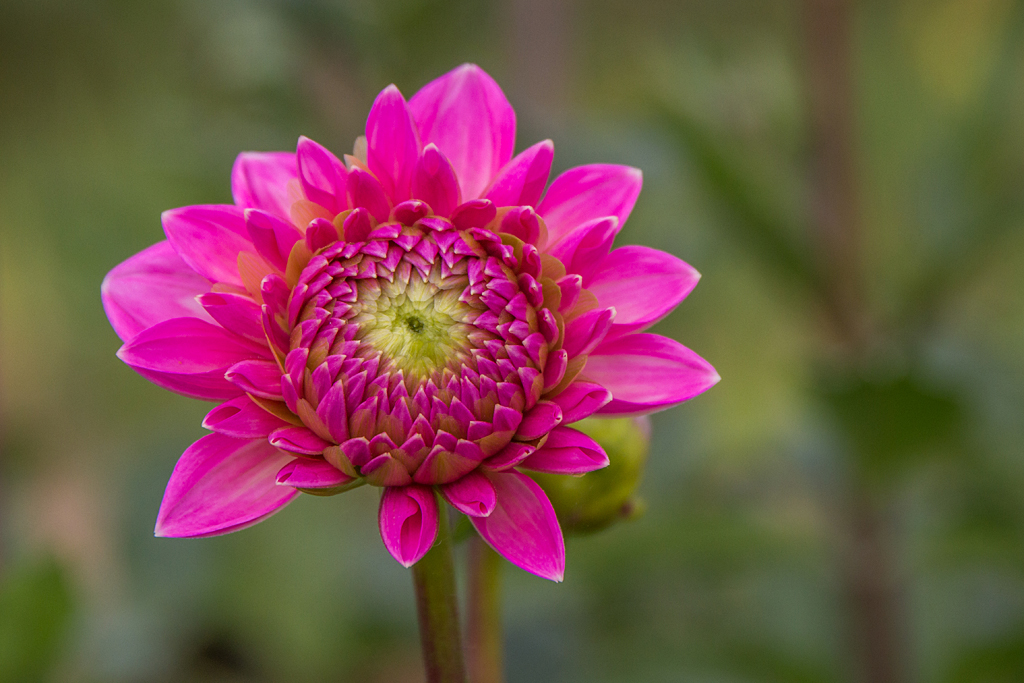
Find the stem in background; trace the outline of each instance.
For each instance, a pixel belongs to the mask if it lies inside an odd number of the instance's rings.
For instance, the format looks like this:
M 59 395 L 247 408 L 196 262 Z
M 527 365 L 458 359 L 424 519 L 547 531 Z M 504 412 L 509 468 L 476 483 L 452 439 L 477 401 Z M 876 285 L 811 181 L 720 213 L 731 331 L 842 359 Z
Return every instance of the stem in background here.
M 484 542 L 476 533 L 468 539 L 468 599 L 467 652 L 471 683 L 503 683 L 503 654 L 500 609 L 501 600 L 500 587 L 501 557 Z
M 813 172 L 812 205 L 815 228 L 813 240 L 830 315 L 838 331 L 855 356 L 860 355 L 866 346 L 868 333 L 863 295 L 860 218 L 855 147 L 856 136 L 854 114 L 857 105 L 853 86 L 851 0 L 805 0 L 807 63 L 807 93 L 809 109 Z
M 842 556 L 842 575 L 846 597 L 852 614 L 851 629 L 860 657 L 860 673 L 865 683 L 897 683 L 908 680 L 903 627 L 902 592 L 891 550 L 887 515 L 862 484 L 848 493 L 847 510 L 848 537 Z
M 452 541 L 446 504 L 439 500 L 439 527 L 437 540 L 429 552 L 412 567 L 412 572 L 416 596 L 422 648 L 428 683 L 466 683 L 466 677 L 459 623 L 452 552 Z
M 854 118 L 857 103 L 854 94 L 852 17 L 855 0 L 804 0 L 809 112 L 813 151 L 814 177 L 815 244 L 829 317 L 845 348 L 850 366 L 855 367 L 866 359 L 872 331 L 864 294 Z M 860 475 L 856 464 L 848 481 L 842 516 L 846 542 L 842 544 L 841 575 L 851 616 L 849 625 L 864 683 L 898 683 L 908 680 L 907 644 L 901 587 L 887 531 L 886 506 L 874 498 L 870 485 Z

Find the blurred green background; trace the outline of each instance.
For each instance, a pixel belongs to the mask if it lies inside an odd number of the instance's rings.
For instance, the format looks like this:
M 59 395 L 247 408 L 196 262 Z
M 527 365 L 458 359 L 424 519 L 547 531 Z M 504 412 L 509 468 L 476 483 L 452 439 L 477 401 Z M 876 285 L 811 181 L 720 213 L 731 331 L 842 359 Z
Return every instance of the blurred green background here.
M 593 0 L 407 0 L 121 1 L 0 0 L 0 682 L 422 681 L 410 577 L 385 551 L 375 531 L 376 497 L 368 488 L 329 499 L 303 497 L 272 520 L 231 536 L 201 540 L 154 539 L 151 532 L 164 485 L 179 453 L 198 436 L 208 405 L 158 390 L 114 358 L 120 343 L 103 316 L 98 287 L 108 269 L 162 237 L 158 214 L 171 206 L 230 201 L 229 170 L 238 151 L 291 149 L 302 133 L 341 153 L 350 149 L 376 93 L 392 81 L 409 97 L 424 83 L 466 60 L 479 63 L 501 83 L 519 116 L 518 150 L 548 136 L 556 142 L 556 171 L 590 161 L 632 164 L 645 171 L 644 192 L 618 243 L 644 243 L 680 255 L 705 275 L 699 287 L 656 331 L 678 338 L 715 364 L 724 380 L 707 394 L 656 417 L 641 518 L 569 542 L 566 581 L 557 586 L 509 567 L 503 576 L 509 682 L 1024 682 L 1024 49 L 1024 4 L 1010 0 Z

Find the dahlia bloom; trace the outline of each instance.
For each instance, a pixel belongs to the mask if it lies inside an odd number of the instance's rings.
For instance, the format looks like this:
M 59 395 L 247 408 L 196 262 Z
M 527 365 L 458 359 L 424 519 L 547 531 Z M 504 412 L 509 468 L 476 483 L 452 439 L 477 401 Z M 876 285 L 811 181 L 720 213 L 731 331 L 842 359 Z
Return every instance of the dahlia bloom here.
M 610 249 L 642 188 L 639 170 L 611 164 L 571 168 L 546 187 L 554 152 L 551 140 L 542 141 L 514 156 L 515 114 L 497 84 L 477 66 L 464 65 L 425 86 L 408 103 L 393 84 L 377 96 L 354 154 L 340 159 L 314 141 L 300 137 L 296 153 L 242 153 L 231 171 L 234 205 L 197 205 L 166 211 L 161 218 L 167 238 L 113 268 L 102 284 L 103 307 L 124 344 L 117 356 L 145 378 L 177 393 L 218 403 L 202 423 L 211 432 L 186 449 L 171 475 L 156 522 L 157 536 L 198 537 L 232 532 L 264 520 L 304 492 L 328 496 L 365 484 L 381 487 L 379 526 L 384 545 L 402 565 L 411 566 L 430 549 L 438 529 L 439 498 L 469 517 L 482 538 L 509 561 L 542 577 L 560 581 L 564 571 L 564 540 L 551 504 L 540 487 L 521 470 L 579 475 L 605 466 L 609 459 L 596 442 L 568 425 L 591 415 L 635 415 L 660 410 L 695 396 L 719 380 L 709 363 L 672 339 L 642 332 L 671 311 L 692 290 L 700 275 L 670 254 L 637 245 Z

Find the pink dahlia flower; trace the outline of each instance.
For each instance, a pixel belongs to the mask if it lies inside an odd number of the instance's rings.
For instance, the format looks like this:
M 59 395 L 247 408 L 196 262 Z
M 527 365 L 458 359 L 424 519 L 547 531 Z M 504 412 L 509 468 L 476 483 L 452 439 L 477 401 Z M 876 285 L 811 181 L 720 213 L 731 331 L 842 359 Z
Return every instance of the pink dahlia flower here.
M 376 97 L 355 155 L 341 160 L 314 141 L 300 137 L 296 153 L 242 153 L 231 171 L 234 205 L 197 205 L 166 211 L 162 218 L 166 238 L 111 270 L 101 287 L 105 311 L 124 344 L 117 356 L 154 384 L 191 397 L 219 402 L 202 424 L 212 432 L 185 450 L 171 475 L 157 519 L 157 536 L 212 536 L 248 527 L 278 511 L 302 492 L 327 496 L 367 483 L 382 488 L 378 522 L 385 547 L 407 567 L 426 554 L 437 534 L 439 496 L 470 519 L 482 538 L 509 561 L 544 578 L 562 580 L 565 544 L 554 511 L 542 489 L 521 470 L 581 475 L 609 462 L 600 445 L 568 425 L 591 415 L 635 415 L 667 408 L 710 388 L 719 378 L 709 363 L 672 339 L 642 332 L 673 309 L 699 280 L 696 271 L 674 256 L 642 246 L 611 248 L 641 189 L 640 171 L 618 165 L 589 165 L 568 170 L 547 187 L 554 146 L 543 140 L 513 157 L 516 115 L 497 84 L 478 67 L 466 64 L 428 84 L 408 102 L 393 84 Z

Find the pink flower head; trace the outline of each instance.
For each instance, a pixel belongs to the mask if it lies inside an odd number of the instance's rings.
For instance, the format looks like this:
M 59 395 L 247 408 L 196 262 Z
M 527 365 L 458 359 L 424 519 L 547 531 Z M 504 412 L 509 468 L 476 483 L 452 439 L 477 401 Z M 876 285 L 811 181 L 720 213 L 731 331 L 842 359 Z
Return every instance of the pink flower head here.
M 640 171 L 617 165 L 589 165 L 568 170 L 547 186 L 553 153 L 551 141 L 539 142 L 513 158 L 516 116 L 498 85 L 477 66 L 464 65 L 425 86 L 408 103 L 393 84 L 379 94 L 368 116 L 362 154 L 341 159 L 311 140 L 300 137 L 296 153 L 242 153 L 232 169 L 233 205 L 193 205 L 163 213 L 166 239 L 125 261 L 108 274 L 101 291 L 106 313 L 124 343 L 117 355 L 148 380 L 183 395 L 219 402 L 203 422 L 210 433 L 186 449 L 173 471 L 157 518 L 156 535 L 179 537 L 214 536 L 247 527 L 273 514 L 302 492 L 331 495 L 365 483 L 382 487 L 378 526 L 386 548 L 406 567 L 420 559 L 433 544 L 438 524 L 438 495 L 470 518 L 480 535 L 510 562 L 543 577 L 560 581 L 564 571 L 564 540 L 551 505 L 541 488 L 520 470 L 580 474 L 606 466 L 608 459 L 598 443 L 567 425 L 592 415 L 635 415 L 660 410 L 695 396 L 719 380 L 712 366 L 684 346 L 644 330 L 670 312 L 697 283 L 697 271 L 669 254 L 641 246 L 611 248 L 641 189 Z

